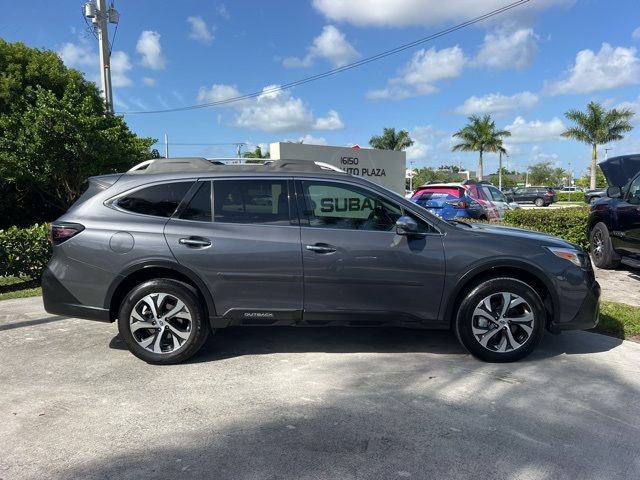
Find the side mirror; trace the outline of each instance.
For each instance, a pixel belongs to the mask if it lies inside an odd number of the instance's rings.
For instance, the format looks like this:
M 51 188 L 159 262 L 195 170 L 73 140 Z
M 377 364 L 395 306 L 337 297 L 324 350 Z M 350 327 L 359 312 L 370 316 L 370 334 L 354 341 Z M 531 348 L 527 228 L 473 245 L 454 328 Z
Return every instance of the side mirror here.
M 613 198 L 617 198 L 621 197 L 621 188 L 617 186 L 611 186 L 607 188 L 606 193 L 607 197 Z
M 418 233 L 418 225 L 416 221 L 412 218 L 408 216 L 401 216 L 396 222 L 395 226 L 396 228 L 396 233 L 399 235 L 410 235 Z

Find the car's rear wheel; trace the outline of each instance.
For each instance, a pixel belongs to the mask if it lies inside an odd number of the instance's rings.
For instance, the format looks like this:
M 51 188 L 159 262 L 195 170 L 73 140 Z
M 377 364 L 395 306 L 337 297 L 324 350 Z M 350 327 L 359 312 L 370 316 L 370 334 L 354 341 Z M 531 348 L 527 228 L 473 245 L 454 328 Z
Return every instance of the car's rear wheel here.
M 539 197 L 540 198 L 536 198 L 534 202 L 535 206 L 540 207 L 544 206 L 544 199 Z
M 591 254 L 596 267 L 604 269 L 615 269 L 621 262 L 613 250 L 611 240 L 608 229 L 604 223 L 598 222 L 590 232 L 590 238 Z
M 516 361 L 528 355 L 536 346 L 542 337 L 546 320 L 546 312 L 541 298 L 533 287 L 518 279 L 502 277 L 485 280 L 477 285 L 465 296 L 458 309 L 455 324 L 456 335 L 464 347 L 473 355 L 482 360 L 492 362 L 509 362 Z
M 171 279 L 158 279 L 146 282 L 133 288 L 122 302 L 118 318 L 118 330 L 132 353 L 140 359 L 153 364 L 175 364 L 186 360 L 196 353 L 206 341 L 210 331 L 201 302 L 192 287 L 181 282 Z

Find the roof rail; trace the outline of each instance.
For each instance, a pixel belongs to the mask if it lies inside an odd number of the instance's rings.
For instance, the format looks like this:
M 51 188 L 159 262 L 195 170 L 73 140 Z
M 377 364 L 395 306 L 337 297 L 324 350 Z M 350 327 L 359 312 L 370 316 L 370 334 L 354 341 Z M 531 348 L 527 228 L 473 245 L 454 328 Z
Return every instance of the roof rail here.
M 273 160 L 260 164 L 259 163 L 243 164 L 227 164 L 215 159 L 210 160 L 202 157 L 188 157 L 184 158 L 164 158 L 148 160 L 141 163 L 131 168 L 127 173 L 136 173 L 143 174 L 175 172 L 218 171 L 224 171 L 226 170 L 260 172 L 277 170 L 298 171 L 304 172 L 311 171 L 331 171 L 344 174 L 345 172 L 337 167 L 325 163 L 306 160 L 289 159 Z

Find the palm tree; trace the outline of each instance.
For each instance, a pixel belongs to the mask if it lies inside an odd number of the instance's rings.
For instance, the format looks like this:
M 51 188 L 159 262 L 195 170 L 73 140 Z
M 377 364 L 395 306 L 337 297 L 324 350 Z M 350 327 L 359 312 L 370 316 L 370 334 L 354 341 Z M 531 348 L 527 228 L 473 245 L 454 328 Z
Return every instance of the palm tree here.
M 461 142 L 452 147 L 452 151 L 479 151 L 478 174 L 478 180 L 483 180 L 483 156 L 484 152 L 498 152 L 507 153 L 503 145 L 503 138 L 512 135 L 508 130 L 497 130 L 495 123 L 488 114 L 481 117 L 474 115 L 468 117 L 469 122 L 465 127 L 453 134 L 453 137 L 461 139 Z
M 620 110 L 614 109 L 606 111 L 601 104 L 592 101 L 587 106 L 586 112 L 573 109 L 566 112 L 565 116 L 577 125 L 569 128 L 562 133 L 563 137 L 574 139 L 592 146 L 592 152 L 590 189 L 596 189 L 597 156 L 597 146 L 606 144 L 612 141 L 624 139 L 622 133 L 627 132 L 633 129 L 630 120 L 634 116 L 634 112 L 627 108 Z
M 401 151 L 413 145 L 414 141 L 410 138 L 409 133 L 405 130 L 400 130 L 397 134 L 395 128 L 384 128 L 382 137 L 375 135 L 370 138 L 369 145 L 375 149 L 379 149 Z

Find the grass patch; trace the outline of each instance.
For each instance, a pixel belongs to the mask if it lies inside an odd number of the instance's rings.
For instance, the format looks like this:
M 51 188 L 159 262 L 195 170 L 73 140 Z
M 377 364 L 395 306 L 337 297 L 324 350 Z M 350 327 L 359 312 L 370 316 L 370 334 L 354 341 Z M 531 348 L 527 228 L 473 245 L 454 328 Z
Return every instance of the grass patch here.
M 34 288 L 28 288 L 6 292 L 4 293 L 0 293 L 0 301 L 5 300 L 38 296 L 42 295 L 42 291 L 40 287 L 36 287 Z
M 601 302 L 600 311 L 600 318 L 598 326 L 593 331 L 617 337 L 623 339 L 640 342 L 640 307 L 630 306 L 625 304 L 610 302 Z
M 39 281 L 26 277 L 7 276 L 5 277 L 0 277 L 0 300 L 4 300 L 18 298 L 23 298 L 33 296 L 41 295 L 41 289 L 39 286 Z

